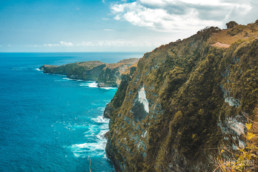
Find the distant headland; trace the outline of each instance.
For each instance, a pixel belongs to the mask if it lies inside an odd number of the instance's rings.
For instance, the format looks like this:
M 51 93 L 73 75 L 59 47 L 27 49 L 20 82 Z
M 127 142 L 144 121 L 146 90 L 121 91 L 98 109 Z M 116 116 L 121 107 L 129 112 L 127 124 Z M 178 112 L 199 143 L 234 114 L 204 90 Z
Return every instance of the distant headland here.
M 102 61 L 93 61 L 83 62 L 71 63 L 63 65 L 58 66 L 54 65 L 44 65 L 39 68 L 45 73 L 55 74 L 59 74 L 66 75 L 68 78 L 75 79 L 96 81 L 99 87 L 116 87 L 120 84 L 121 80 L 121 75 L 123 74 L 130 73 L 130 71 L 135 69 L 139 60 L 136 58 L 129 58 L 131 59 L 126 59 L 122 60 L 117 63 L 111 63 L 111 64 L 100 62 Z

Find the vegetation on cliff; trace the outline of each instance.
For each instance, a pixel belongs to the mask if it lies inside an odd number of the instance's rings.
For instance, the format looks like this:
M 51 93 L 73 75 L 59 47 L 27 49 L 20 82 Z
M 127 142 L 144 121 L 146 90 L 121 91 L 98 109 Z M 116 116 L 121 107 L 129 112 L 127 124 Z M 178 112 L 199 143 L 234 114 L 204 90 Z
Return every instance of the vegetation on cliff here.
M 106 150 L 108 155 L 115 165 L 117 171 L 213 171 L 216 167 L 216 159 L 222 148 L 226 146 L 228 150 L 234 152 L 246 146 L 244 136 L 246 131 L 245 124 L 248 119 L 254 120 L 254 110 L 257 106 L 258 86 L 257 82 L 258 78 L 258 23 L 249 24 L 245 26 L 230 22 L 227 30 L 222 30 L 215 27 L 207 28 L 184 40 L 170 43 L 145 54 L 143 58 L 139 60 L 138 65 L 134 72 L 127 73 L 123 78 L 122 82 L 116 94 L 105 110 L 105 116 L 110 117 L 110 130 Z M 225 159 L 233 158 L 225 155 Z M 149 111 L 145 109 L 147 103 Z
M 63 65 L 59 66 L 49 65 L 44 65 L 40 68 L 44 73 L 59 74 L 65 75 L 70 78 L 75 79 L 88 80 L 92 80 L 97 81 L 99 86 L 101 87 L 108 86 L 117 86 L 120 84 L 121 80 L 121 74 L 122 74 L 128 70 L 130 70 L 130 67 L 136 65 L 139 59 L 133 58 L 130 59 L 127 59 L 119 61 L 118 63 L 110 64 L 106 64 L 102 62 L 98 61 L 80 62 Z
M 255 113 L 254 121 L 247 118 L 247 122 L 249 122 L 245 124 L 246 128 L 246 132 L 244 135 L 245 143 L 247 144 L 243 147 L 238 148 L 236 151 L 227 150 L 229 149 L 226 146 L 222 148 L 216 160 L 217 167 L 214 171 L 218 170 L 224 172 L 241 172 L 243 171 L 248 172 L 257 171 L 258 166 L 257 161 L 258 141 L 258 108 L 256 107 L 254 111 Z

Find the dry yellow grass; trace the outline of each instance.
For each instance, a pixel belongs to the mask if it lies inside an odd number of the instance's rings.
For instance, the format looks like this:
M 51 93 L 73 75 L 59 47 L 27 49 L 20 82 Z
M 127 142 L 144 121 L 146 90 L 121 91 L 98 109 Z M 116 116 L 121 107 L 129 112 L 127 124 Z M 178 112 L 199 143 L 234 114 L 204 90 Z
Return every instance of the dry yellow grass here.
M 212 44 L 212 46 L 220 48 L 229 48 L 231 46 L 229 44 L 225 44 L 218 42 L 214 43 L 216 44 Z
M 231 44 L 232 44 L 240 40 L 251 40 L 258 39 L 258 24 L 256 23 L 252 23 L 254 24 L 249 24 L 246 26 L 242 25 L 238 25 L 232 28 L 223 30 L 212 35 L 209 41 L 210 42 L 212 46 L 219 48 L 229 48 Z
M 117 68 L 123 65 L 129 65 L 129 66 L 138 62 L 138 59 L 136 58 L 132 58 L 130 59 L 126 59 L 122 60 L 117 63 L 107 64 L 106 68 L 107 67 L 112 69 Z

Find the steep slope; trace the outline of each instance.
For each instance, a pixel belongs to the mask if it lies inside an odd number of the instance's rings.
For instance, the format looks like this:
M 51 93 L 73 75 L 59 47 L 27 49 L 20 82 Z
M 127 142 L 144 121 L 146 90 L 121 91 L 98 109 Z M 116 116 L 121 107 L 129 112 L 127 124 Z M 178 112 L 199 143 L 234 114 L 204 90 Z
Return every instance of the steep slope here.
M 139 59 L 133 58 L 129 59 L 127 59 L 119 61 L 118 63 L 110 64 L 106 64 L 102 62 L 98 61 L 80 62 L 63 65 L 59 66 L 49 65 L 44 65 L 40 68 L 44 73 L 59 74 L 65 75 L 70 78 L 74 79 L 91 80 L 97 81 L 99 86 L 101 87 L 108 86 L 117 86 L 120 84 L 121 80 L 121 74 L 129 70 L 130 66 L 137 64 L 138 60 Z
M 247 116 L 252 119 L 254 115 L 253 109 L 257 106 L 258 54 L 258 22 L 246 26 L 234 24 L 227 29 L 223 30 L 213 27 L 202 30 L 192 37 L 165 45 L 145 54 L 143 58 L 139 60 L 138 66 L 125 75 L 116 94 L 105 110 L 105 116 L 110 118 L 110 130 L 106 150 L 109 157 L 113 162 L 117 171 L 212 171 L 215 167 L 214 161 L 221 146 L 227 146 L 233 150 L 244 145 L 244 140 L 242 135 L 245 131 L 244 123 Z

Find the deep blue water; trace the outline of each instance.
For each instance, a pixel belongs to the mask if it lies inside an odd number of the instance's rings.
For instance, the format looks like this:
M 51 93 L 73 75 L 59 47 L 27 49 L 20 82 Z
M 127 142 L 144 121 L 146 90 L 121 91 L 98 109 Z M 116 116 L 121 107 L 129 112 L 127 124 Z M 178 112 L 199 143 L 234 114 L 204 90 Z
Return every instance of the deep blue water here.
M 68 80 L 65 76 L 44 74 L 36 69 L 44 64 L 64 64 L 79 61 L 100 60 L 104 62 L 113 63 L 125 58 L 134 57 L 141 57 L 141 53 L 38 53 L 0 53 L 0 158 L 0 171 L 55 171 L 59 172 L 66 171 L 89 171 L 90 168 L 92 172 L 113 171 L 113 168 L 106 157 L 105 152 L 105 147 L 106 141 L 103 136 L 108 130 L 108 120 L 103 118 L 102 116 L 105 105 L 111 100 L 117 89 L 106 89 L 94 87 L 94 82 Z

